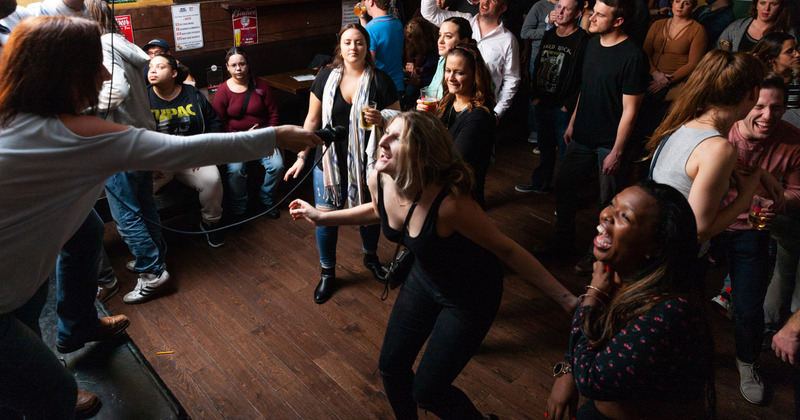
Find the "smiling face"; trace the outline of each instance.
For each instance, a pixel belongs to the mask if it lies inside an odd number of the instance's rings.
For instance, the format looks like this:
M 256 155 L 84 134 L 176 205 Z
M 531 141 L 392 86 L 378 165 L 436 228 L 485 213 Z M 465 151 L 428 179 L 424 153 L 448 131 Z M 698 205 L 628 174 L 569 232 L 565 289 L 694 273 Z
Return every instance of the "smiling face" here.
M 778 126 L 786 109 L 784 105 L 784 93 L 779 90 L 770 88 L 760 89 L 758 101 L 742 121 L 743 132 L 742 133 L 748 140 L 755 141 L 765 140 L 770 137 Z
M 174 83 L 174 79 L 177 75 L 177 70 L 173 69 L 166 58 L 159 56 L 151 59 L 149 67 L 148 76 L 149 81 L 152 85 L 161 86 L 168 86 Z
M 479 4 L 479 14 L 482 18 L 486 18 L 491 21 L 498 20 L 501 14 L 505 12 L 507 8 L 506 4 L 501 5 L 499 0 L 481 0 Z
M 401 143 L 401 139 L 405 126 L 403 118 L 395 118 L 392 122 L 386 129 L 378 144 L 378 149 L 379 155 L 374 167 L 378 172 L 387 174 L 394 177 L 396 175 L 399 165 L 399 160 L 403 152 L 403 148 Z
M 771 63 L 774 71 L 780 75 L 788 69 L 799 66 L 800 64 L 800 52 L 797 48 L 796 40 L 790 39 L 785 41 L 784 41 L 781 47 L 780 53 Z
M 759 0 L 756 6 L 756 18 L 761 21 L 770 23 L 775 21 L 780 11 L 781 6 L 779 0 Z
M 247 62 L 244 56 L 239 54 L 235 54 L 230 56 L 226 64 L 227 69 L 229 73 L 235 80 L 247 82 L 249 76 Z
M 596 34 L 603 35 L 611 32 L 622 24 L 622 18 L 615 18 L 614 15 L 615 11 L 613 7 L 607 5 L 601 1 L 597 1 L 594 7 L 594 12 L 590 18 L 590 26 L 588 32 L 592 34 Z
M 462 43 L 462 39 L 460 38 L 457 24 L 450 22 L 443 22 L 439 30 L 439 36 L 437 44 L 439 56 L 444 56 L 455 46 Z
M 368 53 L 368 46 L 365 38 L 359 30 L 350 28 L 342 34 L 340 41 L 340 50 L 345 63 L 354 64 L 358 63 L 363 64 L 365 61 L 366 54 Z
M 472 68 L 470 67 L 467 59 L 461 56 L 454 54 L 450 54 L 446 60 L 444 70 L 444 76 L 449 92 L 454 94 L 458 97 L 469 97 L 474 93 L 475 79 L 475 74 Z
M 687 0 L 674 0 L 672 3 L 672 12 L 675 17 L 687 18 L 691 16 L 692 11 L 694 7 L 694 2 Z
M 621 192 L 613 199 L 611 204 L 601 212 L 597 229 L 598 233 L 594 240 L 594 256 L 601 262 L 619 272 L 632 272 L 642 267 L 646 260 L 646 256 L 656 251 L 651 239 L 658 215 L 658 205 L 655 199 L 645 192 L 642 188 L 634 186 L 626 189 Z

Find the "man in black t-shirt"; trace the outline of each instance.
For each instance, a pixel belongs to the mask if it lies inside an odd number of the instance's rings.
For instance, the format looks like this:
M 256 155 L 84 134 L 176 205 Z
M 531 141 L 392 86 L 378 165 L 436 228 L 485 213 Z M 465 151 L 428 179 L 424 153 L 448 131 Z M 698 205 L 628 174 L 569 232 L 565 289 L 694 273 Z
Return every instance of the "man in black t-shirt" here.
M 523 193 L 549 193 L 554 170 L 556 166 L 556 146 L 562 159 L 567 148 L 563 137 L 575 108 L 580 87 L 583 58 L 589 37 L 585 31 L 578 26 L 578 18 L 581 13 L 582 0 L 560 0 L 556 6 L 553 21 L 557 26 L 545 32 L 534 61 L 533 79 L 531 84 L 532 100 L 535 107 L 540 155 L 540 164 L 531 176 L 530 183 L 517 185 L 514 190 Z
M 626 145 L 647 87 L 649 66 L 648 59 L 640 47 L 627 36 L 624 24 L 629 20 L 634 6 L 631 0 L 597 0 L 590 21 L 589 33 L 597 35 L 588 42 L 583 62 L 582 81 L 578 102 L 564 136 L 568 146 L 556 178 L 556 236 L 549 246 L 560 254 L 571 249 L 575 236 L 575 220 L 578 188 L 594 165 L 599 165 L 600 202 L 602 206 L 608 204 L 617 192 L 621 190 L 627 177 L 631 154 L 626 152 Z M 591 268 L 591 257 L 575 268 Z

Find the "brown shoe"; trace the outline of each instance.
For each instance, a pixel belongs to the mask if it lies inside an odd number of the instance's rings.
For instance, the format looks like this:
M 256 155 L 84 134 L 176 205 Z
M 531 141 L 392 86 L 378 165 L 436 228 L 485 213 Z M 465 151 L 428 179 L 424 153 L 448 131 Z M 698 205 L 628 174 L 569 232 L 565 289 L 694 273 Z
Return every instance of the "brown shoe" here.
M 129 326 L 130 322 L 126 315 L 117 315 L 108 317 L 101 318 L 98 326 L 94 332 L 83 341 L 67 342 L 57 342 L 56 348 L 59 353 L 70 353 L 83 348 L 86 342 L 99 341 L 105 341 L 110 339 L 123 332 Z
M 78 392 L 75 413 L 77 418 L 87 417 L 91 414 L 99 407 L 100 401 L 98 397 L 94 394 L 79 390 Z

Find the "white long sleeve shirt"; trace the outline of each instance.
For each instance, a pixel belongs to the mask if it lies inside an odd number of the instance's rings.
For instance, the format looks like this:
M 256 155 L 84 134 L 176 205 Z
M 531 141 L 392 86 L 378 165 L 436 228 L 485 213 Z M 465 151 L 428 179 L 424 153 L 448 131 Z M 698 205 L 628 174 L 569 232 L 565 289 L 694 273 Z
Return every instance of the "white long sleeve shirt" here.
M 468 13 L 448 11 L 438 8 L 435 0 L 421 0 L 421 13 L 423 17 L 435 25 L 440 26 L 448 18 L 455 16 L 463 17 L 469 21 L 473 32 L 473 39 L 477 41 L 478 48 L 490 72 L 494 86 L 494 91 L 497 102 L 494 111 L 500 119 L 510 106 L 520 84 L 519 48 L 515 36 L 501 24 L 492 31 L 486 34 L 481 34 L 477 15 L 473 16 Z

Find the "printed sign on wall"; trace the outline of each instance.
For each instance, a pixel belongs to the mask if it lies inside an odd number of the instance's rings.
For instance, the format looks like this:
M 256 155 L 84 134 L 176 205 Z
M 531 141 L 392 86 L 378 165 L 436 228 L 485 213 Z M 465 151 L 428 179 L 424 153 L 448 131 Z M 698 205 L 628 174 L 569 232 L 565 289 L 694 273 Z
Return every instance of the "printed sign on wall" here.
M 234 46 L 257 44 L 258 40 L 257 12 L 255 7 L 251 8 L 246 8 L 234 9 L 232 14 L 234 37 Z
M 350 23 L 360 23 L 359 17 L 361 10 L 359 7 L 357 15 L 356 13 L 356 8 L 359 3 L 359 0 L 342 0 L 342 27 Z
M 134 39 L 133 37 L 131 15 L 123 15 L 121 16 L 116 16 L 116 21 L 119 27 L 121 32 L 129 42 L 134 43 Z
M 173 29 L 175 41 L 175 49 L 179 51 L 203 48 L 204 44 L 203 39 L 202 23 L 200 13 L 200 4 L 185 4 L 181 5 L 175 5 L 171 8 L 173 24 Z

